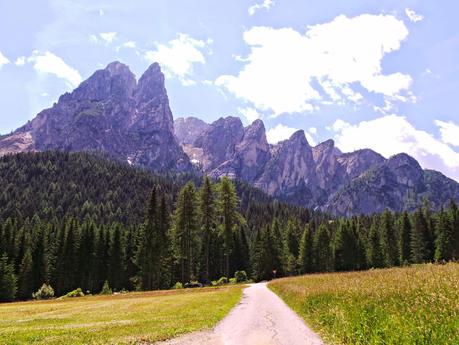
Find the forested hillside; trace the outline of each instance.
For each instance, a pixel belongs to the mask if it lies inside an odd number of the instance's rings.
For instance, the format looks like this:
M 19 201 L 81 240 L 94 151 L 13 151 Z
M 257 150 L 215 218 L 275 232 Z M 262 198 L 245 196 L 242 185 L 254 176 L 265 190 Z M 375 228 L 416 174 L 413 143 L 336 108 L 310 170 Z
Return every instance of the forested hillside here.
M 92 293 L 98 293 L 106 281 L 113 290 L 145 290 L 169 288 L 177 282 L 185 283 L 196 280 L 206 283 L 224 276 L 231 277 L 238 271 L 246 271 L 251 279 L 260 280 L 280 276 L 312 272 L 359 270 L 374 267 L 385 267 L 433 261 L 441 262 L 459 258 L 459 210 L 453 201 L 446 210 L 433 213 L 427 203 L 415 212 L 396 214 L 386 211 L 380 215 L 345 218 L 335 218 L 278 202 L 246 184 L 224 178 L 218 181 L 191 175 L 171 175 L 161 176 L 102 157 L 84 153 L 43 152 L 22 154 L 0 158 L 0 167 L 0 300 L 27 299 L 44 283 L 50 284 L 59 296 L 79 287 Z

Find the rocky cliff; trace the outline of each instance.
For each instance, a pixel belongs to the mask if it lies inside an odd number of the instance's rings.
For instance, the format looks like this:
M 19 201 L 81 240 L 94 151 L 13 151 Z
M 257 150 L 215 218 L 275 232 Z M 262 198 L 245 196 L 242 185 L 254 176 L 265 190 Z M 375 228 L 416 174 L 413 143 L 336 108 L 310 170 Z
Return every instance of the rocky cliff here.
M 176 140 L 173 130 L 173 120 L 164 83 L 164 77 L 158 64 L 152 64 L 137 82 L 135 76 L 126 65 L 115 61 L 103 69 L 97 71 L 72 92 L 62 95 L 53 107 L 42 111 L 31 121 L 8 136 L 0 139 L 0 154 L 13 153 L 20 151 L 41 151 L 53 149 L 67 151 L 104 151 L 118 159 L 157 170 L 175 170 L 182 171 L 190 168 L 189 160 Z

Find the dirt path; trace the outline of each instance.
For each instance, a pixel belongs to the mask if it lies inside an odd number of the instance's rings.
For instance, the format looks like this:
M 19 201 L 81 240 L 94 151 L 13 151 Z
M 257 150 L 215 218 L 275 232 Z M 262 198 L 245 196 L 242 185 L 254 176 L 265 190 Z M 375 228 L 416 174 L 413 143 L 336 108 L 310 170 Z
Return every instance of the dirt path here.
M 275 294 L 267 288 L 266 283 L 251 284 L 252 285 L 244 290 L 241 301 L 212 331 L 192 333 L 166 342 L 158 343 L 164 345 L 189 345 L 193 344 L 214 345 L 309 345 L 324 345 L 319 337 L 309 329 L 301 319 Z

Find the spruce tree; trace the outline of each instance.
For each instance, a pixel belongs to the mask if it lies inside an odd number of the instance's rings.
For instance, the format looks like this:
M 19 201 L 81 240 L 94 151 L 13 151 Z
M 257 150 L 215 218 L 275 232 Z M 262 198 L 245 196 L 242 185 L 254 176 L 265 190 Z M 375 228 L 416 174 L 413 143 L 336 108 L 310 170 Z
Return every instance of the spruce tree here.
M 19 274 L 19 278 L 18 295 L 20 299 L 29 299 L 32 297 L 33 289 L 33 262 L 31 250 L 30 248 L 27 248 L 25 252 L 24 256 L 21 262 L 20 270 Z
M 197 253 L 199 252 L 197 213 L 197 206 L 195 186 L 192 182 L 188 182 L 181 190 L 179 194 L 173 220 L 173 238 L 175 257 L 179 266 L 181 283 L 186 283 L 195 278 Z
M 206 175 L 199 194 L 199 211 L 201 231 L 203 239 L 202 242 L 203 274 L 205 279 L 210 280 L 210 259 L 211 243 L 215 236 L 216 224 L 216 213 L 215 198 L 212 184 L 208 176 Z
M 314 270 L 318 272 L 324 272 L 331 271 L 333 266 L 333 261 L 332 257 L 330 232 L 326 224 L 322 223 L 317 230 L 314 235 L 313 240 L 314 266 Z
M 400 264 L 404 265 L 408 263 L 410 259 L 410 249 L 411 227 L 411 223 L 407 212 L 406 211 L 401 214 L 397 223 L 398 233 L 398 246 L 399 260 Z
M 459 210 L 455 202 L 451 198 L 449 205 L 448 212 L 447 210 L 448 216 L 448 218 L 451 225 L 452 231 L 452 239 L 453 243 L 452 245 L 453 249 L 453 253 L 452 255 L 454 260 L 459 261 Z
M 413 215 L 413 225 L 411 234 L 410 245 L 410 250 L 411 254 L 410 256 L 411 262 L 416 263 L 422 263 L 428 261 L 431 256 L 429 242 L 429 231 L 427 222 L 421 209 L 418 209 Z
M 225 175 L 222 179 L 219 185 L 219 212 L 221 220 L 221 232 L 224 246 L 225 264 L 224 274 L 228 277 L 230 276 L 230 259 L 233 243 L 233 233 L 235 230 L 236 224 L 238 220 L 237 203 L 237 198 L 235 188 L 232 182 Z
M 390 211 L 386 209 L 383 213 L 381 218 L 379 234 L 380 234 L 380 245 L 382 258 L 382 262 L 385 267 L 390 267 L 396 265 L 398 261 L 398 254 L 397 245 L 393 220 L 392 215 Z
M 120 224 L 115 223 L 112 227 L 110 232 L 111 234 L 110 238 L 109 257 L 109 263 L 108 267 L 109 279 L 108 279 L 110 287 L 116 291 L 120 291 L 123 287 L 124 277 L 124 250 L 123 252 L 124 245 L 122 242 L 122 229 Z
M 3 254 L 0 258 L 0 302 L 5 302 L 14 300 L 17 290 L 17 280 L 16 276 L 14 272 L 14 266 L 8 262 L 8 258 L 6 254 Z
M 301 238 L 299 249 L 299 254 L 298 263 L 299 269 L 301 274 L 313 272 L 313 238 L 312 233 L 309 226 L 307 226 L 304 231 Z
M 368 242 L 367 251 L 367 263 L 370 268 L 379 268 L 383 266 L 383 260 L 380 245 L 380 239 L 379 235 L 378 226 L 376 219 L 373 219 L 372 223 L 370 227 Z
M 334 250 L 334 258 L 335 266 L 336 270 L 341 271 L 348 271 L 353 270 L 358 268 L 358 246 L 357 239 L 355 235 L 350 226 L 349 222 L 345 220 L 341 220 L 335 235 L 335 239 L 333 248 Z
M 449 220 L 446 211 L 445 213 L 442 208 L 439 212 L 437 216 L 436 229 L 435 252 L 434 258 L 436 262 L 443 261 L 450 261 L 453 257 L 454 246 L 453 239 L 453 230 L 452 225 Z

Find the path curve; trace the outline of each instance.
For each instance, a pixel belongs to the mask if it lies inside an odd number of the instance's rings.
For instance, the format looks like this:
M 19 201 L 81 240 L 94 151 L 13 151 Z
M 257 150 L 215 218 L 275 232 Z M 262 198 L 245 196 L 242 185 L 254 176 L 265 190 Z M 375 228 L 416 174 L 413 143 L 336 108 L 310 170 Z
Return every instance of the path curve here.
M 256 283 L 245 289 L 240 303 L 222 320 L 216 326 L 213 330 L 188 334 L 165 342 L 157 343 L 164 345 L 190 345 L 194 344 L 213 345 L 323 345 L 321 339 L 307 327 L 303 320 L 284 303 L 277 295 L 267 288 L 267 283 Z

